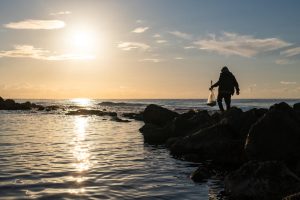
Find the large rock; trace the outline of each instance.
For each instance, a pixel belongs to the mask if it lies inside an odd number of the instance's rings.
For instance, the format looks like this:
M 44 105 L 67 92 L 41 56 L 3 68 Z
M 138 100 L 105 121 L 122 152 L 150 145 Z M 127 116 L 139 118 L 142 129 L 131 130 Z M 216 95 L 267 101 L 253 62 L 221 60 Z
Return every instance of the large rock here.
M 257 199 L 262 200 L 280 200 L 284 197 L 295 192 L 299 191 L 300 187 L 300 179 L 292 172 L 286 167 L 284 163 L 277 161 L 268 161 L 264 162 L 250 161 L 237 170 L 232 172 L 226 176 L 224 183 L 226 192 L 231 198 L 241 200 Z
M 243 141 L 239 139 L 237 134 L 231 127 L 227 125 L 218 124 L 201 130 L 191 135 L 185 137 L 173 143 L 170 148 L 172 154 L 178 156 L 183 156 L 186 154 L 195 154 L 199 156 L 203 160 L 211 160 L 216 163 L 229 164 L 239 164 L 244 161 L 244 153 L 243 149 L 244 143 Z
M 296 112 L 300 112 L 300 101 L 299 103 L 295 103 L 293 106 L 293 108 Z
M 168 139 L 172 137 L 171 125 L 167 125 L 164 127 L 159 126 L 154 124 L 147 123 L 142 127 L 138 130 L 143 134 L 144 138 L 144 142 L 150 144 L 164 144 Z
M 291 161 L 300 159 L 300 122 L 292 108 L 285 103 L 281 103 L 273 106 L 270 109 L 265 115 L 252 126 L 249 132 L 246 143 L 245 148 L 247 154 L 249 159 L 258 160 L 280 160 Z
M 177 137 L 178 136 L 185 136 L 191 133 L 193 133 L 200 129 L 213 125 L 213 121 L 211 117 L 208 113 L 207 111 L 202 111 L 196 112 L 192 110 L 178 116 L 173 120 L 172 125 L 173 136 Z
M 143 118 L 145 123 L 149 123 L 154 124 L 159 126 L 163 126 L 165 125 L 173 119 L 178 116 L 178 113 L 171 111 L 167 109 L 154 104 L 151 104 L 147 106 L 143 114 Z

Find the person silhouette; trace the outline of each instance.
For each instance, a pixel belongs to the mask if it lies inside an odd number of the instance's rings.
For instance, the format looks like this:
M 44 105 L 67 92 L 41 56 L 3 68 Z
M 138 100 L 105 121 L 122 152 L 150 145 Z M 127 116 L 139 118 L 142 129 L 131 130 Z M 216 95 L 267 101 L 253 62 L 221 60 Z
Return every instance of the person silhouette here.
M 221 70 L 220 76 L 218 81 L 209 88 L 211 90 L 215 87 L 219 87 L 218 90 L 218 94 L 217 99 L 218 105 L 221 111 L 223 112 L 224 110 L 222 102 L 223 99 L 223 97 L 226 105 L 226 110 L 229 110 L 230 108 L 231 101 L 231 97 L 234 93 L 235 89 L 238 96 L 240 93 L 239 85 L 234 75 L 229 71 L 228 67 L 224 66 Z

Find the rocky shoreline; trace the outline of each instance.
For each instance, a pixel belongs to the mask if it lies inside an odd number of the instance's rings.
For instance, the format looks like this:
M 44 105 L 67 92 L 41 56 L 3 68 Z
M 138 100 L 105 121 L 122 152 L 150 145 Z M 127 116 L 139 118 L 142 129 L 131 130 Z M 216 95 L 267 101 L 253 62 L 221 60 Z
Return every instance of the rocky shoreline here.
M 169 149 L 171 154 L 180 159 L 191 161 L 195 161 L 205 163 L 190 175 L 194 181 L 204 181 L 212 176 L 217 172 L 223 175 L 225 187 L 222 194 L 228 198 L 240 200 L 257 199 L 261 200 L 266 199 L 278 200 L 285 199 L 300 199 L 300 182 L 300 102 L 291 107 L 284 102 L 274 105 L 267 109 L 254 109 L 244 112 L 238 108 L 234 108 L 221 114 L 217 112 L 211 115 L 206 111 L 191 111 L 181 114 L 177 113 L 156 105 L 148 105 L 143 114 L 145 124 L 140 130 L 144 137 L 145 142 L 151 144 L 164 144 Z
M 174 157 L 189 161 L 202 163 L 197 170 L 191 173 L 191 179 L 197 182 L 205 181 L 213 176 L 217 176 L 224 180 L 224 191 L 220 194 L 227 199 L 242 200 L 254 199 L 289 200 L 300 199 L 300 103 L 294 104 L 292 107 L 283 102 L 274 105 L 267 109 L 254 109 L 244 112 L 240 109 L 235 107 L 223 113 L 191 110 L 181 114 L 153 104 L 147 106 L 142 113 L 124 113 L 120 114 L 104 110 L 93 110 L 76 107 L 63 113 L 67 115 L 84 115 L 107 116 L 113 121 L 120 122 L 130 122 L 130 120 L 139 120 L 145 123 L 140 129 L 146 143 L 154 145 L 165 145 Z M 57 106 L 43 106 L 28 102 L 18 103 L 11 99 L 4 99 L 0 97 L 0 110 L 20 110 L 53 111 L 64 108 Z

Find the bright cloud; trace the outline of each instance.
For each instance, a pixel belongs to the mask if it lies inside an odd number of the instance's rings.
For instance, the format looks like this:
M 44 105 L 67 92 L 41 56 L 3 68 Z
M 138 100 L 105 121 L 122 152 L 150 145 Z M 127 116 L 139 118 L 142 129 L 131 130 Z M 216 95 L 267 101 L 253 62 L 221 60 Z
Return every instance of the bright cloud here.
M 279 82 L 284 85 L 293 85 L 297 84 L 297 82 L 283 81 Z
M 185 58 L 181 57 L 176 57 L 173 59 L 179 60 L 183 60 Z
M 274 62 L 277 64 L 282 65 L 293 64 L 293 61 L 292 61 L 288 59 L 279 59 Z
M 178 31 L 173 31 L 169 32 L 169 33 L 177 37 L 182 39 L 191 40 L 192 39 L 192 35 L 190 35 L 190 34 Z
M 277 38 L 267 38 L 261 39 L 255 38 L 250 35 L 241 35 L 234 33 L 225 32 L 219 37 L 215 37 L 214 35 L 210 35 L 208 39 L 204 39 L 194 42 L 194 43 L 199 49 L 211 52 L 215 52 L 224 55 L 236 55 L 244 57 L 252 57 L 258 54 L 258 53 L 270 51 L 282 48 L 291 45 L 290 43 L 284 41 Z
M 54 16 L 59 15 L 68 15 L 72 13 L 69 11 L 59 11 L 61 12 L 50 13 L 50 15 Z
M 150 49 L 150 46 L 144 43 L 132 42 L 122 42 L 118 44 L 118 48 L 120 48 L 122 50 L 129 51 L 135 49 L 146 50 Z
M 16 45 L 13 50 L 4 51 L 0 51 L 0 59 L 1 57 L 18 58 L 29 58 L 41 60 L 61 61 L 62 60 L 88 60 L 93 59 L 96 57 L 92 55 L 80 54 L 55 54 L 41 48 L 36 48 L 30 45 Z
M 286 57 L 291 57 L 297 55 L 299 55 L 300 53 L 300 47 L 296 47 L 296 48 L 287 49 L 287 50 L 280 52 L 280 54 Z
M 29 19 L 27 20 L 26 20 L 18 22 L 13 22 L 6 24 L 4 24 L 4 27 L 12 29 L 26 29 L 39 30 L 44 29 L 48 30 L 53 29 L 60 29 L 64 27 L 65 27 L 65 22 L 60 20 L 35 20 Z
M 159 63 L 163 61 L 163 59 L 155 58 L 146 58 L 139 61 L 144 62 L 148 62 Z
M 148 30 L 150 28 L 148 27 L 140 27 L 136 28 L 131 32 L 136 33 L 142 33 Z
M 156 43 L 162 44 L 163 43 L 167 43 L 167 40 L 156 40 Z
M 161 38 L 161 35 L 160 34 L 156 34 L 152 36 L 155 38 Z

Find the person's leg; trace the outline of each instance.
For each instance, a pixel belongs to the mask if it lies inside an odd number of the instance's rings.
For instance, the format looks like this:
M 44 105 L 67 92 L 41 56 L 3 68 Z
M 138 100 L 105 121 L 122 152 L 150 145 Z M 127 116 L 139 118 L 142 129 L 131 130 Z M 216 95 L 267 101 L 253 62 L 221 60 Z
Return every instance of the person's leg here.
M 226 110 L 229 110 L 231 106 L 231 94 L 228 94 L 224 95 L 224 98 L 226 106 Z
M 219 108 L 223 113 L 224 110 L 222 102 L 223 97 L 222 93 L 218 93 L 217 100 Z

